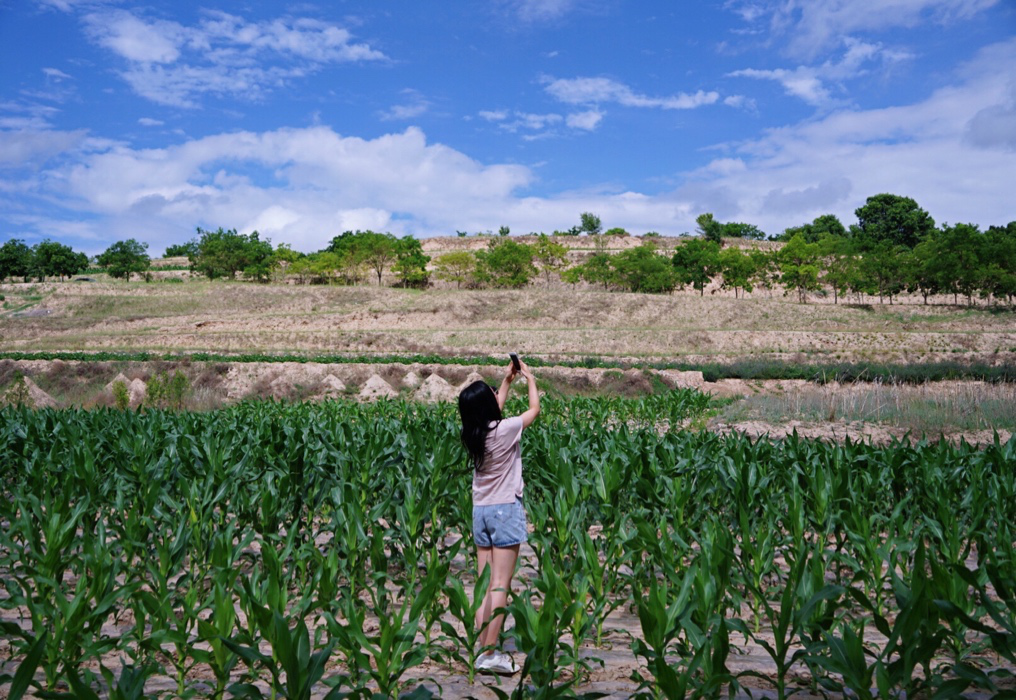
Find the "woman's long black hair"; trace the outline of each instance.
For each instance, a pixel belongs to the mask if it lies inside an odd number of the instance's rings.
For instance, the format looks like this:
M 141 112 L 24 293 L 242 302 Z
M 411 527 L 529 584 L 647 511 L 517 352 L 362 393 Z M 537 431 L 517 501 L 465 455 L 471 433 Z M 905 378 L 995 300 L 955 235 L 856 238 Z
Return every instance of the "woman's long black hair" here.
M 479 469 L 486 453 L 486 436 L 493 428 L 489 425 L 493 422 L 496 426 L 503 418 L 494 390 L 484 382 L 478 380 L 469 385 L 460 392 L 458 402 L 459 410 L 462 421 L 461 439 L 470 456 L 474 469 Z

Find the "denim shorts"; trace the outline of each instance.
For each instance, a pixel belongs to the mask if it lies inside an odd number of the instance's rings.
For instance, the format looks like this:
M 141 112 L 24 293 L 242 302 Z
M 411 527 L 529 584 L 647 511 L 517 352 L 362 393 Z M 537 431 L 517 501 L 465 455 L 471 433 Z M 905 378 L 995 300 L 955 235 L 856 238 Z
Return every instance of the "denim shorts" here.
M 497 547 L 502 548 L 518 545 L 527 541 L 527 528 L 525 511 L 521 499 L 517 498 L 513 503 L 478 506 L 473 506 L 473 533 L 476 546 L 483 548 Z

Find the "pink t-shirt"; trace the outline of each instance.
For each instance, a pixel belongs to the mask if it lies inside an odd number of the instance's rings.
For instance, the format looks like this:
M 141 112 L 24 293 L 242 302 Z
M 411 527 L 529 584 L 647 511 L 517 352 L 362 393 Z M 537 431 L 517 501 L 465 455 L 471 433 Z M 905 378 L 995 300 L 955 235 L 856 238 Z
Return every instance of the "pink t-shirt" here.
M 473 487 L 473 505 L 480 506 L 513 503 L 517 497 L 521 498 L 523 491 L 522 465 L 520 439 L 524 427 L 521 415 L 504 419 L 486 436 L 486 453 L 480 468 L 474 470 Z

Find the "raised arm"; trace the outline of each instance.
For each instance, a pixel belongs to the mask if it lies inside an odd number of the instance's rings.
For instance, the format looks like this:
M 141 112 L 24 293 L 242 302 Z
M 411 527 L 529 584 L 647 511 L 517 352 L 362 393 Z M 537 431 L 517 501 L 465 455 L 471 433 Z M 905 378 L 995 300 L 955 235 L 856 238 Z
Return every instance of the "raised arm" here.
M 504 378 L 496 394 L 499 409 L 503 411 L 504 405 L 508 396 L 510 386 L 516 375 L 513 364 L 509 361 L 508 369 Z
M 535 421 L 540 412 L 540 401 L 535 378 L 528 366 L 523 362 L 521 365 L 521 373 L 526 379 L 528 387 L 528 395 L 529 407 L 522 415 L 523 428 L 525 429 Z

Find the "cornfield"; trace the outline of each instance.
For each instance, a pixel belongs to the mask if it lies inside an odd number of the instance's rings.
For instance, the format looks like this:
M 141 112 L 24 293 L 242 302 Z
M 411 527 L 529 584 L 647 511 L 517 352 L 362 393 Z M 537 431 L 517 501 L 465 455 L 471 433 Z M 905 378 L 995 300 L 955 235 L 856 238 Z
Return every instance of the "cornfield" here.
M 487 586 L 472 557 L 470 478 L 454 406 L 397 402 L 316 404 L 246 403 L 210 413 L 0 409 L 0 625 L 1 683 L 10 697 L 375 698 L 440 694 L 442 678 L 475 678 L 477 605 Z M 675 429 L 707 408 L 710 399 L 691 390 L 644 398 L 547 400 L 540 419 L 523 438 L 532 568 L 508 604 L 523 675 L 514 697 L 590 697 L 598 650 L 626 645 L 638 663 L 630 679 L 630 695 L 642 698 L 716 697 L 743 689 L 765 688 L 781 699 L 801 690 L 858 697 L 1016 696 L 1016 440 L 979 449 L 946 443 L 834 444 L 790 438 L 779 442 Z M 751 642 L 770 658 L 766 669 L 731 670 L 740 649 Z M 638 633 L 627 636 L 612 627 L 619 615 L 633 618 Z M 487 692 L 507 697 L 493 682 Z

